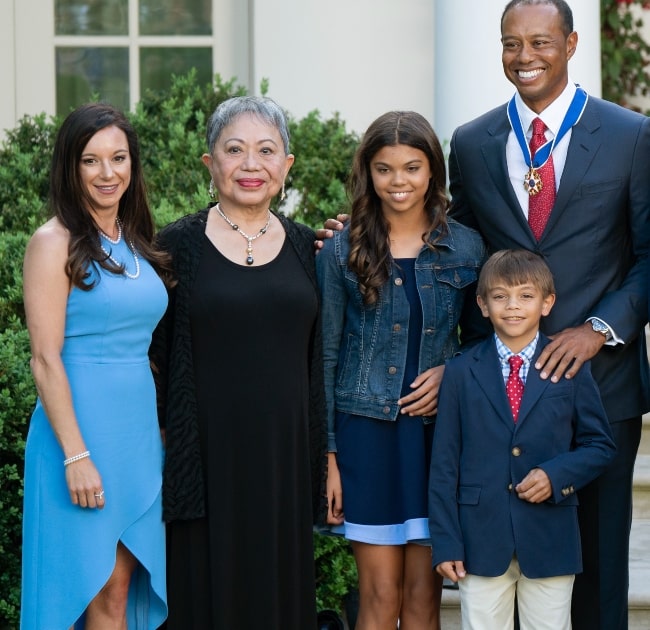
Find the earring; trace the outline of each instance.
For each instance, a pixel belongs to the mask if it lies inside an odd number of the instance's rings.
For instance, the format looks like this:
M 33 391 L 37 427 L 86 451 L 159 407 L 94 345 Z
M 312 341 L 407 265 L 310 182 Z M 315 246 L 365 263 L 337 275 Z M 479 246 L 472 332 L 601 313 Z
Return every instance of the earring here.
M 208 192 L 211 199 L 215 199 L 216 197 L 216 193 L 213 180 L 211 179 L 210 181 L 209 188 Z
M 280 197 L 281 202 L 282 200 L 283 202 L 286 197 L 285 188 L 285 183 L 283 181 Z

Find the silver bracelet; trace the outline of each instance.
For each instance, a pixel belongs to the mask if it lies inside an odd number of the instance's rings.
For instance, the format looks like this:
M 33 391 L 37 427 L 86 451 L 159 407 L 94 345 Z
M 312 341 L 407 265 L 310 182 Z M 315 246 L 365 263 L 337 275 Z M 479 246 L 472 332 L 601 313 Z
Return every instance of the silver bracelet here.
M 66 467 L 70 464 L 90 456 L 90 450 L 89 452 L 88 450 L 81 453 L 72 456 L 64 460 L 63 464 L 65 468 Z

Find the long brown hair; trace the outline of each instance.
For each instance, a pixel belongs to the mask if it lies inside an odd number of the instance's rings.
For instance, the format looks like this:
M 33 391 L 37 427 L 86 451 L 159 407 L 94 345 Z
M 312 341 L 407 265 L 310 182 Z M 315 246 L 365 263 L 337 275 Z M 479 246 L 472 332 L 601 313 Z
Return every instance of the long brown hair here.
M 70 277 L 71 284 L 83 290 L 90 290 L 95 284 L 89 280 L 88 266 L 93 263 L 113 273 L 120 273 L 122 269 L 111 262 L 101 248 L 98 236 L 98 227 L 88 209 L 93 204 L 81 181 L 79 166 L 83 150 L 95 133 L 109 126 L 115 126 L 126 134 L 131 162 L 131 176 L 129 185 L 119 202 L 118 216 L 122 224 L 124 238 L 131 242 L 141 256 L 150 262 L 161 276 L 168 277 L 170 268 L 169 255 L 154 248 L 155 225 L 148 203 L 140 158 L 140 148 L 135 130 L 123 113 L 109 104 L 91 103 L 81 106 L 68 115 L 62 124 L 55 142 L 50 173 L 49 207 L 52 213 L 70 233 L 69 254 L 66 264 L 66 274 Z
M 425 212 L 429 220 L 428 228 L 422 235 L 423 242 L 433 249 L 435 243 L 429 242 L 429 236 L 438 230 L 436 240 L 447 231 L 446 213 L 449 203 L 446 191 L 446 169 L 442 147 L 432 127 L 422 115 L 411 111 L 392 111 L 382 115 L 369 126 L 355 154 L 348 184 L 348 191 L 351 201 L 351 213 L 349 239 L 350 244 L 349 267 L 358 277 L 360 290 L 365 304 L 370 305 L 377 301 L 380 287 L 389 279 L 391 260 L 389 240 L 389 225 L 382 212 L 380 199 L 374 189 L 370 169 L 371 161 L 378 151 L 387 146 L 405 145 L 421 150 L 427 157 L 432 176 L 424 199 Z

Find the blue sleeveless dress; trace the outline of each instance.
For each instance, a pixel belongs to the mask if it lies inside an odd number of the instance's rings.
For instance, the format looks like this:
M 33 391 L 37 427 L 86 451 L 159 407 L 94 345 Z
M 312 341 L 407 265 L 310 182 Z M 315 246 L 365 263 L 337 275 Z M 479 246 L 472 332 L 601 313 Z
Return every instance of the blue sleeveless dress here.
M 88 292 L 73 287 L 68 299 L 62 357 L 70 384 L 78 423 L 92 459 L 102 478 L 106 502 L 104 510 L 83 508 L 72 505 L 65 479 L 62 453 L 39 399 L 32 417 L 27 438 L 25 464 L 21 630 L 64 630 L 84 628 L 83 612 L 113 572 L 117 542 L 121 541 L 139 561 L 129 592 L 128 630 L 155 630 L 166 618 L 165 533 L 162 518 L 161 489 L 163 451 L 157 417 L 154 385 L 148 357 L 151 333 L 166 309 L 167 295 L 163 284 L 148 262 L 140 258 L 141 275 L 135 280 L 98 269 L 90 270 L 98 284 Z M 116 244 L 103 240 L 104 247 L 133 274 L 135 270 L 134 260 L 123 239 Z

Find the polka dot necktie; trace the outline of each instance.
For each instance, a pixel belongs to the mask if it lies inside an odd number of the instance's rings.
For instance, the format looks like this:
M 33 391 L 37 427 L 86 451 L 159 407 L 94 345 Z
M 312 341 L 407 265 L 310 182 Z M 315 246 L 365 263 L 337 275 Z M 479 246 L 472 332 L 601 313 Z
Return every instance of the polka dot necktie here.
M 514 355 L 508 358 L 510 366 L 510 372 L 506 384 L 506 392 L 509 400 L 514 422 L 517 422 L 520 407 L 524 389 L 524 384 L 519 375 L 520 368 L 523 364 L 523 360 L 519 355 Z
M 552 154 L 550 154 L 548 159 L 542 166 L 537 169 L 542 182 L 541 190 L 537 194 L 529 195 L 529 203 L 528 222 L 536 239 L 539 240 L 543 232 L 556 199 L 555 177 Z M 534 118 L 533 123 L 533 132 L 530 143 L 531 158 L 534 158 L 535 152 L 547 142 L 545 135 L 546 126 L 540 118 Z

